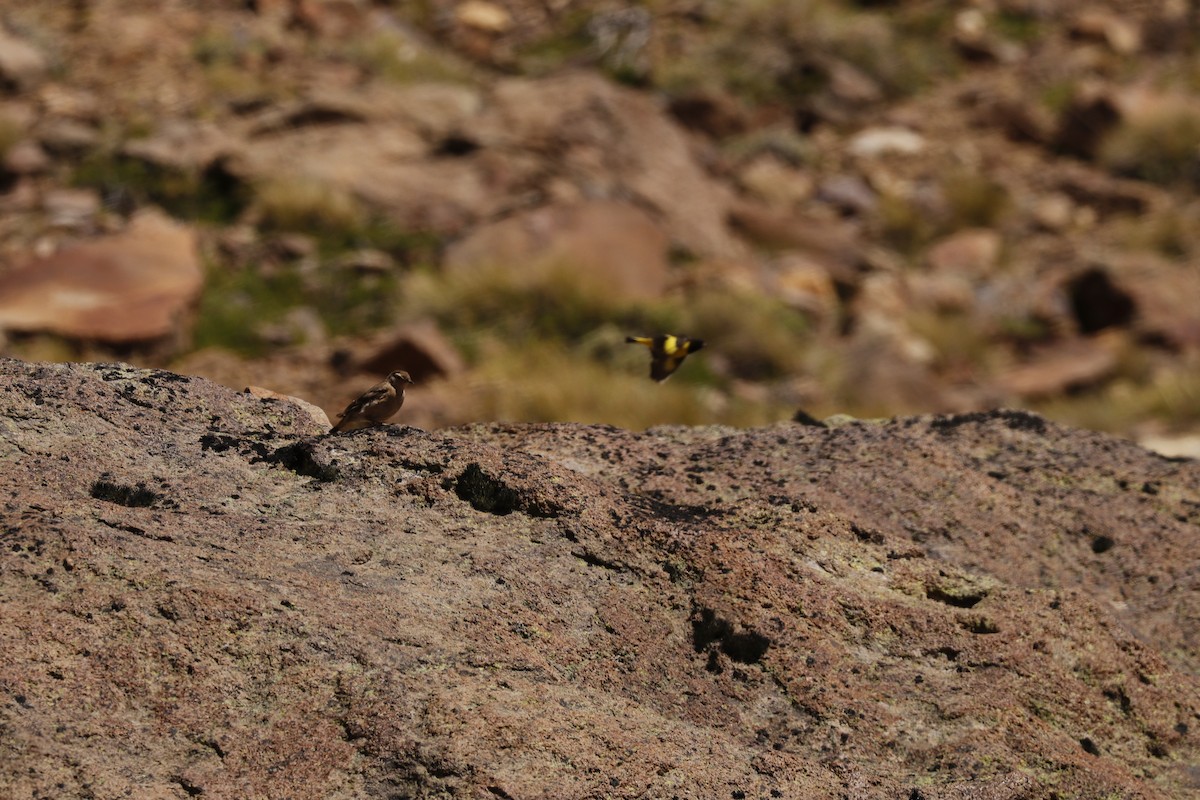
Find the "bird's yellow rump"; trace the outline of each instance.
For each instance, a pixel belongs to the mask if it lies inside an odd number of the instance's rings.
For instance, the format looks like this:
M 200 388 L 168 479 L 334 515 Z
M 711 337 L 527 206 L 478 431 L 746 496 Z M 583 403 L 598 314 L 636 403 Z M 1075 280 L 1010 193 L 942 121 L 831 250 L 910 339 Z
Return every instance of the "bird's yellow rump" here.
M 651 367 L 651 379 L 662 382 L 677 369 L 688 355 L 702 349 L 705 341 L 698 339 L 692 339 L 685 336 L 666 334 L 661 334 L 653 337 L 641 337 L 627 336 L 626 342 L 646 345 L 650 350 L 652 358 Z

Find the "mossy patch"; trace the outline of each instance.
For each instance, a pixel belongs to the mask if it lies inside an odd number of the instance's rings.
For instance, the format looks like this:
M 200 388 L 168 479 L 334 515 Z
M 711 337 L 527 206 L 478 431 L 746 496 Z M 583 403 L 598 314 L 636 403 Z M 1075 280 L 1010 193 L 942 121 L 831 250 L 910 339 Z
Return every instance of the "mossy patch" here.
M 246 207 L 250 196 L 247 187 L 231 175 L 218 163 L 203 169 L 184 171 L 167 168 L 102 148 L 85 157 L 72 175 L 72 183 L 77 186 L 97 189 L 108 205 L 119 210 L 129 210 L 150 204 L 157 204 L 174 216 L 197 221 L 224 224 L 234 221 Z
M 265 334 L 268 327 L 280 323 L 294 308 L 307 307 L 314 309 L 330 334 L 357 334 L 389 323 L 395 298 L 396 279 L 389 275 L 360 275 L 325 267 L 304 275 L 297 268 L 283 267 L 270 272 L 251 269 L 209 269 L 193 332 L 194 348 L 219 347 L 252 357 L 264 355 L 275 346 Z

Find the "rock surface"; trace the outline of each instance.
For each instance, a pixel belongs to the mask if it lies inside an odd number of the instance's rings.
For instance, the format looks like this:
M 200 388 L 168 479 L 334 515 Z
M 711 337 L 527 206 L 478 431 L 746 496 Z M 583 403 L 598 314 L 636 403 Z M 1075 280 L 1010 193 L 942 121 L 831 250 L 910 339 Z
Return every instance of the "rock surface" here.
M 1200 788 L 1200 664 L 1196 626 L 1200 581 L 1192 554 L 1200 520 L 1200 468 L 1100 434 L 1069 430 L 1022 411 L 743 430 L 673 427 L 638 433 L 596 425 L 480 425 L 432 434 L 399 425 L 330 438 L 296 403 L 237 393 L 201 379 L 110 364 L 32 364 L 0 360 L 0 537 L 0 796 L 85 797 L 866 798 L 1193 797 Z
M 0 276 L 0 328 L 18 331 L 47 331 L 70 337 L 116 343 L 142 342 L 167 336 L 176 330 L 180 317 L 197 299 L 204 281 L 194 231 L 189 227 L 172 221 L 160 213 L 148 211 L 138 215 L 124 232 L 74 245 Z

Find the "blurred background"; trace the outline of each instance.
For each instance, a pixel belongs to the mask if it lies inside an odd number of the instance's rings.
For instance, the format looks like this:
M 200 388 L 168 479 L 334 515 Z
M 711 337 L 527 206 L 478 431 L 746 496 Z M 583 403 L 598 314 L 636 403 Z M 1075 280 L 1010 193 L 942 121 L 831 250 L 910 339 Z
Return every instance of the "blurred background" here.
M 484 420 L 603 422 L 637 429 L 662 423 L 751 425 L 841 412 L 861 417 L 1022 406 L 1071 424 L 1132 436 L 1166 452 L 1200 452 L 1200 3 L 1189 0 L 858 0 L 424 0 L 54 1 L 28 3 L 0 2 L 0 353 L 30 360 L 121 360 L 299 396 L 334 413 L 393 368 L 408 369 L 417 383 L 399 420 L 429 429 Z M 649 354 L 624 336 L 683 333 L 709 343 L 663 385 L 649 380 Z

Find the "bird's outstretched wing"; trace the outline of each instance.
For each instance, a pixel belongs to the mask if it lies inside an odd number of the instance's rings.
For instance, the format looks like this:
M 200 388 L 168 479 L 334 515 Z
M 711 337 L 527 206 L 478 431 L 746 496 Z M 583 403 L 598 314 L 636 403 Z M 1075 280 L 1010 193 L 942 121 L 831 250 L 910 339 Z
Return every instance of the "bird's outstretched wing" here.
M 654 358 L 651 364 L 651 378 L 656 381 L 660 381 L 664 380 L 676 371 L 682 362 L 684 354 L 674 357 L 666 356 Z

